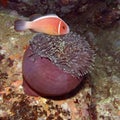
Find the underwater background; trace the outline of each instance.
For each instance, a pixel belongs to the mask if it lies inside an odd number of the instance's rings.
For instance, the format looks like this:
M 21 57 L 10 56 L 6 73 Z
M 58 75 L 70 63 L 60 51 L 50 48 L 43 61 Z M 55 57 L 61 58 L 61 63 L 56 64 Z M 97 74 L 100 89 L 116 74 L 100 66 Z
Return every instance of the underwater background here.
M 0 0 L 0 119 L 3 120 L 119 120 L 120 118 L 120 0 L 60 0 Z M 23 56 L 25 51 L 29 45 L 29 42 L 36 33 L 32 32 L 28 30 L 23 32 L 16 32 L 14 29 L 14 21 L 19 18 L 25 19 L 34 14 L 38 14 L 42 15 L 51 14 L 56 14 L 62 18 L 69 26 L 71 31 L 76 33 L 85 38 L 86 41 L 90 44 L 91 48 L 95 51 L 95 55 L 94 68 L 85 78 L 76 94 L 72 95 L 65 99 L 55 100 L 55 99 L 40 97 L 34 97 L 26 95 L 23 90 L 22 84 L 23 80 L 22 73 L 22 66 Z

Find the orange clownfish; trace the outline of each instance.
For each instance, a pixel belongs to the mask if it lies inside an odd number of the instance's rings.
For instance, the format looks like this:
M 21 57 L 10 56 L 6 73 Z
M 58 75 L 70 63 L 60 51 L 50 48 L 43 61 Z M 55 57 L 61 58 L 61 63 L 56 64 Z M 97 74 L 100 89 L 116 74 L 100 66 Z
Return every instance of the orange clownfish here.
M 34 19 L 31 21 L 16 20 L 14 26 L 15 30 L 18 31 L 23 31 L 27 29 L 29 29 L 36 32 L 39 32 L 51 35 L 63 35 L 69 33 L 70 29 L 69 31 L 69 26 L 60 18 L 56 15 L 47 15 L 45 16 L 44 16 Z

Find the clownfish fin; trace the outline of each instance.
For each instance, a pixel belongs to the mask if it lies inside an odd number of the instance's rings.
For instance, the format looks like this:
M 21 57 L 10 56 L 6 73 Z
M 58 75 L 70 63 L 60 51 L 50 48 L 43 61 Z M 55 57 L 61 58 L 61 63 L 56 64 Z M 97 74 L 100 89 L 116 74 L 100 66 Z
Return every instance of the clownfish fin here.
M 55 14 L 48 14 L 41 17 L 57 17 L 57 18 L 59 17 Z
M 32 20 L 34 21 L 41 20 L 47 18 L 53 17 L 56 18 L 60 18 L 55 14 L 47 14 L 49 15 L 39 16 L 41 15 L 37 16 L 36 15 L 36 19 L 34 16 Z
M 41 17 L 43 16 L 40 14 L 33 14 L 35 15 L 31 15 L 29 19 L 31 21 L 32 21 Z
M 23 20 L 16 20 L 14 23 L 14 29 L 17 31 L 23 31 L 27 29 L 28 29 L 28 22 Z
M 35 33 L 40 33 L 32 29 L 28 29 L 32 32 Z

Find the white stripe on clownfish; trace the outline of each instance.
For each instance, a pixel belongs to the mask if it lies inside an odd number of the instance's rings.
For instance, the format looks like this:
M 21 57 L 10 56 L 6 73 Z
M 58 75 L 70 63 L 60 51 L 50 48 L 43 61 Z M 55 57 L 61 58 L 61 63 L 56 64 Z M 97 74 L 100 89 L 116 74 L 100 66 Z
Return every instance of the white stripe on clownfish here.
M 57 15 L 53 14 L 49 15 L 47 15 L 46 17 L 46 15 L 41 17 L 34 20 L 33 19 L 34 22 L 39 20 L 52 17 L 53 18 L 59 18 L 61 20 Z
M 60 35 L 60 29 L 62 21 L 60 21 L 58 25 L 58 35 Z

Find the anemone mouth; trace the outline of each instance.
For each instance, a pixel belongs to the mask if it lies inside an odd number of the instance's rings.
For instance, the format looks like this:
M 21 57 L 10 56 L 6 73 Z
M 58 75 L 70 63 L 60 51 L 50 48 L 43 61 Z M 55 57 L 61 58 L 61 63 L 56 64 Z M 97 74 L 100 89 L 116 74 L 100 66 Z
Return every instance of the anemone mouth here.
M 78 34 L 71 32 L 67 34 L 62 36 L 52 36 L 44 34 L 40 34 L 40 33 L 34 36 L 30 41 L 30 48 L 32 51 L 34 55 L 38 55 L 42 57 L 48 58 L 50 60 L 57 66 L 61 69 L 68 73 L 70 73 L 74 76 L 79 77 L 83 76 L 89 72 L 90 71 L 94 64 L 95 54 L 94 50 L 92 50 L 90 46 L 86 40 Z

